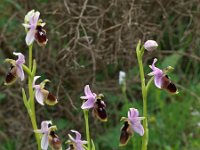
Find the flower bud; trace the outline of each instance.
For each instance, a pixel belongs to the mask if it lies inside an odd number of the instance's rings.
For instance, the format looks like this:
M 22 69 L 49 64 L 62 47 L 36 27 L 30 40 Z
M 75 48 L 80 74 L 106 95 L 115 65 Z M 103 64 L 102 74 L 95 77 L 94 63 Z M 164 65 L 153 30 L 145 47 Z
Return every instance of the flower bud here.
M 144 45 L 144 48 L 148 51 L 154 51 L 158 46 L 157 42 L 153 40 L 147 40 Z
M 126 78 L 126 73 L 124 71 L 120 71 L 119 74 L 119 85 L 121 85 L 125 82 Z

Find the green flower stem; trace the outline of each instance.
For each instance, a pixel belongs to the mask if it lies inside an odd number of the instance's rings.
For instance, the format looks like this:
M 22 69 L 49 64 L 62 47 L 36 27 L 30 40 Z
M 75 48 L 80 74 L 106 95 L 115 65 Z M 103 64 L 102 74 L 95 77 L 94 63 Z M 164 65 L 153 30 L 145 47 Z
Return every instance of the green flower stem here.
M 23 69 L 28 75 L 28 84 L 29 96 L 29 100 L 27 100 L 27 97 L 23 88 L 22 91 L 23 101 L 28 113 L 31 120 L 32 125 L 33 129 L 33 130 L 37 130 L 38 129 L 37 126 L 35 111 L 35 104 L 34 97 L 34 93 L 32 85 L 34 76 L 35 76 L 36 68 L 36 64 L 35 60 L 33 63 L 32 54 L 32 45 L 30 45 L 29 48 L 29 63 L 28 67 L 25 65 L 23 65 Z M 38 147 L 38 150 L 41 150 L 40 137 L 41 136 L 37 133 L 35 133 L 35 135 Z
M 91 150 L 91 143 L 90 136 L 89 127 L 88 114 L 89 110 L 83 110 L 84 112 L 85 125 L 86 129 L 86 134 L 87 140 L 88 144 L 87 142 L 88 148 L 88 150 Z
M 32 43 L 29 47 L 29 69 L 32 70 L 32 49 L 33 45 Z
M 151 78 L 148 82 L 146 86 L 146 92 L 148 93 L 149 88 L 154 78 L 155 77 L 151 77 Z
M 141 81 L 142 90 L 143 104 L 143 116 L 146 118 L 143 120 L 144 134 L 142 138 L 142 150 L 147 150 L 148 140 L 148 129 L 147 114 L 147 91 L 145 83 L 144 71 L 143 67 L 142 58 L 144 52 L 144 48 L 140 46 L 141 44 L 140 40 L 137 46 L 136 52 L 137 54 L 137 58 L 139 66 L 140 75 Z

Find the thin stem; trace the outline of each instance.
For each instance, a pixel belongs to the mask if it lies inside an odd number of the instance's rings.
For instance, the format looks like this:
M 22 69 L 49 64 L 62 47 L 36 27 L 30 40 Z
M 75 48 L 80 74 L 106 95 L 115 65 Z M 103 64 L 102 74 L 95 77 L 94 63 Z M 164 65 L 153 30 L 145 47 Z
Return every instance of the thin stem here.
M 137 54 L 137 58 L 139 66 L 140 75 L 142 90 L 143 106 L 143 116 L 146 118 L 143 120 L 144 134 L 142 138 L 142 150 L 147 150 L 148 140 L 148 129 L 147 114 L 147 92 L 145 82 L 144 71 L 143 67 L 142 58 L 144 51 L 143 46 L 141 49 L 140 47 L 140 43 L 139 41 L 136 52 Z
M 32 66 L 33 62 L 32 55 L 32 45 L 30 45 L 29 48 L 29 70 L 31 71 L 31 75 L 29 75 L 28 80 L 29 97 L 29 109 L 27 110 L 29 113 L 29 117 L 30 117 L 33 128 L 35 130 L 37 129 L 37 125 L 35 111 L 35 107 L 34 94 L 32 85 L 34 76 L 36 75 L 32 73 Z M 38 150 L 41 150 L 40 142 L 40 138 L 38 133 L 35 133 L 36 140 L 38 145 Z
M 32 43 L 29 47 L 29 69 L 32 70 L 32 49 L 33 45 Z
M 151 77 L 151 78 L 148 82 L 146 86 L 146 93 L 148 93 L 149 88 L 154 78 L 155 77 Z
M 91 145 L 90 136 L 89 127 L 88 114 L 88 110 L 83 110 L 84 112 L 85 125 L 86 129 L 86 134 L 87 140 L 88 144 L 87 142 L 88 148 L 88 150 L 91 150 Z

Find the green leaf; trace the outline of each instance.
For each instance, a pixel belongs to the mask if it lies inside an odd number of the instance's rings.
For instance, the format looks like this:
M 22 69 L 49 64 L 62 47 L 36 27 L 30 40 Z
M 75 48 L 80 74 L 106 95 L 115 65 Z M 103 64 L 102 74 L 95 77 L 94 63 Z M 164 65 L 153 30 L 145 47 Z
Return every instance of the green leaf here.
M 96 150 L 95 147 L 95 145 L 92 139 L 91 140 L 92 146 L 92 150 Z

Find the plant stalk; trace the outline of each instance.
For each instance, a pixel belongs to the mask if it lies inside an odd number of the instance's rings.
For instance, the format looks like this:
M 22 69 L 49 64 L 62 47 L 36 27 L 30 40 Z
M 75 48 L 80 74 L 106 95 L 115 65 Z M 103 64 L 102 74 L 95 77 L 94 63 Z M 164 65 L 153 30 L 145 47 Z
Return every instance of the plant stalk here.
M 139 64 L 139 68 L 141 83 L 142 90 L 143 106 L 143 116 L 146 118 L 143 120 L 144 134 L 142 138 L 142 150 L 147 150 L 148 140 L 148 129 L 147 114 L 147 91 L 145 83 L 144 71 L 143 67 L 142 58 L 144 51 L 144 47 L 140 48 L 140 42 L 139 42 L 136 50 L 138 63 Z
M 87 140 L 88 144 L 87 142 L 88 148 L 88 150 L 91 150 L 91 145 L 90 136 L 89 127 L 88 114 L 88 110 L 83 110 L 84 112 L 85 125 L 86 129 L 86 134 Z
M 29 70 L 31 71 L 31 75 L 28 76 L 28 82 L 29 98 L 29 105 L 28 105 L 29 107 L 27 111 L 29 112 L 29 117 L 30 117 L 33 129 L 33 130 L 37 130 L 38 129 L 37 126 L 35 111 L 35 107 L 34 94 L 32 85 L 34 76 L 36 75 L 34 74 L 32 74 L 32 66 L 33 62 L 32 55 L 32 45 L 33 47 L 32 43 L 29 47 Z M 38 133 L 35 133 L 35 137 L 37 142 L 38 148 L 38 150 L 41 150 L 40 137 Z

